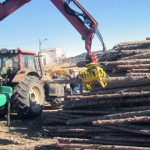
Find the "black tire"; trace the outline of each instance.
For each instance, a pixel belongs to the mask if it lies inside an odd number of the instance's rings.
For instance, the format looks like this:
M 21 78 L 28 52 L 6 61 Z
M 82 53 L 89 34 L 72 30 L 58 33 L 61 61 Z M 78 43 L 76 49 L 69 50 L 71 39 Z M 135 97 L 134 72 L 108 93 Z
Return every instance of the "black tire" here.
M 20 117 L 27 118 L 34 118 L 40 116 L 42 112 L 44 103 L 45 101 L 44 91 L 43 86 L 39 83 L 39 79 L 37 77 L 33 76 L 27 76 L 24 80 L 23 82 L 18 83 L 18 84 L 14 89 L 14 93 L 12 102 L 12 106 L 13 108 L 17 113 Z

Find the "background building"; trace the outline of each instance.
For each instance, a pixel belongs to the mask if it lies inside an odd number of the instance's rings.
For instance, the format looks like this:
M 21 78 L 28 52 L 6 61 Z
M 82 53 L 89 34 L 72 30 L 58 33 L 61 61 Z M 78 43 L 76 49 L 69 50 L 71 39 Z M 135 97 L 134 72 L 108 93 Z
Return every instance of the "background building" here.
M 63 64 L 64 63 L 76 64 L 77 62 L 84 61 L 86 57 L 87 53 L 85 53 L 87 52 L 83 53 L 79 55 L 76 56 L 63 59 L 62 60 Z M 93 51 L 95 52 L 91 52 L 98 57 L 99 59 L 99 57 L 102 53 L 102 51 Z
M 59 48 L 50 48 L 48 49 L 42 49 L 40 53 L 42 56 L 42 60 L 41 58 L 42 65 L 46 65 L 51 64 L 59 63 L 61 58 L 61 49 Z
M 42 65 L 47 65 L 51 64 L 52 65 L 60 63 L 75 64 L 78 62 L 86 60 L 85 59 L 87 54 L 86 52 L 76 56 L 72 57 L 66 57 L 66 55 L 64 54 L 62 54 L 61 48 L 50 48 L 46 49 L 42 49 L 40 54 L 42 55 L 41 61 L 42 63 Z M 96 51 L 92 52 L 93 54 L 98 56 L 102 54 L 102 51 Z

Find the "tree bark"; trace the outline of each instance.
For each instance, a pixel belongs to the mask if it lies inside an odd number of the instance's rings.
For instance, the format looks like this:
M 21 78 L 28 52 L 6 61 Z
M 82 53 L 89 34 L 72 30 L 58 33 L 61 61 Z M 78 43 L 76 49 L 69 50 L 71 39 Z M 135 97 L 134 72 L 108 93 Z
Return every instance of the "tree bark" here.
M 72 148 L 72 150 L 75 149 L 73 150 L 78 149 L 88 149 L 103 150 L 149 150 L 149 147 L 143 147 L 129 146 L 118 146 L 114 144 L 115 145 L 105 145 L 93 144 L 95 145 L 91 144 L 92 145 L 88 144 L 90 145 L 86 144 L 60 144 L 58 145 L 62 148 L 71 150 Z
M 133 69 L 131 68 L 135 69 L 148 68 L 150 68 L 150 64 L 137 64 L 133 65 L 127 64 L 125 65 L 119 65 L 115 66 L 118 68 L 125 69 Z
M 150 53 L 140 53 L 142 54 L 138 54 L 124 57 L 123 59 L 122 57 L 122 60 L 133 59 L 143 59 L 150 58 Z
M 145 64 L 146 63 L 150 63 L 150 59 L 126 59 L 128 60 L 123 60 L 113 61 L 105 62 L 101 62 L 104 63 L 106 65 L 111 65 L 109 64 L 114 65 L 116 65 L 129 64 L 127 65 L 132 64 L 137 64 L 141 63 Z
M 126 123 L 130 123 L 145 122 L 149 122 L 150 121 L 150 117 L 144 116 L 139 117 L 128 118 L 122 119 L 117 119 L 103 120 L 99 120 L 91 122 L 94 124 L 92 125 L 98 125 L 109 124 L 113 124 Z
M 132 97 L 141 96 L 146 96 L 150 95 L 150 91 L 146 91 L 132 92 L 127 92 L 123 91 L 123 92 L 111 94 L 96 95 L 82 96 L 68 96 L 65 98 L 72 99 L 86 99 L 84 100 L 89 99 L 107 99 L 112 98 L 110 99 L 115 98 Z
M 119 50 L 128 49 L 141 49 L 142 48 L 143 49 L 148 48 L 149 50 L 150 46 L 150 42 L 147 40 L 143 41 L 139 41 L 131 42 L 132 41 L 120 43 L 113 47 L 113 49 Z
M 145 111 L 140 111 L 130 112 L 120 113 L 108 115 L 97 117 L 87 117 L 76 119 L 68 120 L 66 123 L 66 124 L 71 125 L 73 125 L 83 123 L 87 123 L 98 120 L 104 120 L 108 119 L 106 120 L 113 119 L 118 119 L 122 118 L 120 119 L 126 118 L 133 117 L 137 116 L 135 117 L 142 116 L 149 116 L 150 114 L 150 110 L 143 110 Z
M 42 128 L 47 131 L 51 132 L 51 133 L 55 132 L 60 133 L 69 133 L 67 134 L 72 133 L 105 133 L 103 134 L 112 132 L 115 133 L 119 133 L 119 131 L 117 132 L 118 131 L 114 129 L 114 130 L 108 128 L 102 127 L 98 127 L 94 126 L 96 127 L 90 126 L 57 126 L 59 127 L 53 126 L 43 126 Z
M 124 50 L 120 50 L 121 55 L 122 54 L 129 55 L 134 55 L 142 53 L 150 53 L 150 49 L 139 49 L 135 50 L 129 49 L 131 50 L 125 49 Z
M 145 128 L 146 127 L 142 128 L 138 127 L 135 125 L 134 125 L 133 129 L 131 124 L 124 124 L 126 125 L 122 124 L 118 124 L 120 125 L 109 125 L 105 126 L 111 129 L 116 130 L 117 130 L 125 132 L 137 134 L 138 136 L 138 134 L 143 135 L 150 135 L 150 130 Z
M 114 102 L 127 104 L 127 103 L 131 104 L 131 103 L 150 102 L 150 98 L 148 97 L 136 97 L 136 98 L 120 99 L 102 99 L 104 100 L 98 99 L 91 99 L 81 100 L 77 100 L 65 101 L 64 106 L 63 105 L 64 110 L 69 109 L 78 108 L 83 109 L 83 107 L 90 108 L 92 106 L 98 106 L 96 105 L 100 106 L 99 105 L 103 106 L 104 104 L 108 104 Z M 111 111 L 104 111 L 104 113 L 109 113 L 109 114 L 113 112 Z
M 138 72 L 134 73 L 136 72 L 132 72 L 130 73 L 126 73 L 126 76 L 150 76 L 150 73 L 139 73 L 141 72 L 137 73 Z

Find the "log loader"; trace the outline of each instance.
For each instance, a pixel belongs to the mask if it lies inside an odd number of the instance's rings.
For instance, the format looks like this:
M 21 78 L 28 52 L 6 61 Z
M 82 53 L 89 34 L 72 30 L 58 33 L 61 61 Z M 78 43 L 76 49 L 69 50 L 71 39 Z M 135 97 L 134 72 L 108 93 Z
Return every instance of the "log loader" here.
M 50 86 L 44 82 L 44 86 L 41 81 L 42 76 L 38 74 L 35 63 L 35 53 L 26 51 L 19 49 L 11 50 L 3 49 L 0 53 L 1 53 L 0 58 L 0 74 L 3 79 L 3 85 L 10 86 L 14 89 L 12 100 L 13 106 L 19 115 L 23 116 L 32 117 L 36 117 L 41 114 L 44 103 L 44 99 L 49 96 L 51 91 L 47 90 Z M 99 81 L 104 88 L 107 84 L 100 79 L 107 76 L 105 72 L 98 64 L 98 61 L 96 56 L 92 54 L 91 50 L 92 40 L 94 35 L 96 34 L 100 40 L 103 47 L 103 51 L 105 51 L 105 45 L 102 37 L 98 29 L 98 24 L 96 20 L 89 14 L 77 0 L 50 0 L 56 7 L 74 27 L 81 35 L 83 40 L 85 41 L 85 48 L 87 52 L 86 61 L 86 65 L 87 69 L 82 73 L 81 78 L 85 86 L 85 89 L 90 90 L 90 82 L 95 81 Z M 11 14 L 15 11 L 31 1 L 32 0 L 5 0 L 0 3 L 0 20 L 2 20 Z M 80 9 L 81 13 L 76 11 L 71 8 L 71 3 L 75 4 L 78 9 Z M 60 88 L 55 87 L 58 89 Z

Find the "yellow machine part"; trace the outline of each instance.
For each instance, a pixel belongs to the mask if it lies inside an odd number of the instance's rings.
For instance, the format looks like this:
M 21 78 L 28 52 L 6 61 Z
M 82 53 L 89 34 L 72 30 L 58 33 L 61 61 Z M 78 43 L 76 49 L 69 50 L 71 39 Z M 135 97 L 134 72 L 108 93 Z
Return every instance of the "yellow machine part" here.
M 52 70 L 51 70 L 49 75 L 52 76 L 56 73 L 57 75 L 61 76 L 65 76 L 68 72 L 66 70 L 58 69 L 54 69 Z
M 104 70 L 98 65 L 100 64 L 95 63 L 91 63 L 86 65 L 86 69 L 81 73 L 81 79 L 83 83 L 83 85 L 86 91 L 88 91 L 92 90 L 91 83 L 95 82 L 99 82 L 102 87 L 105 88 L 107 86 L 107 82 L 102 80 L 102 78 L 104 78 L 108 77 L 108 76 Z

